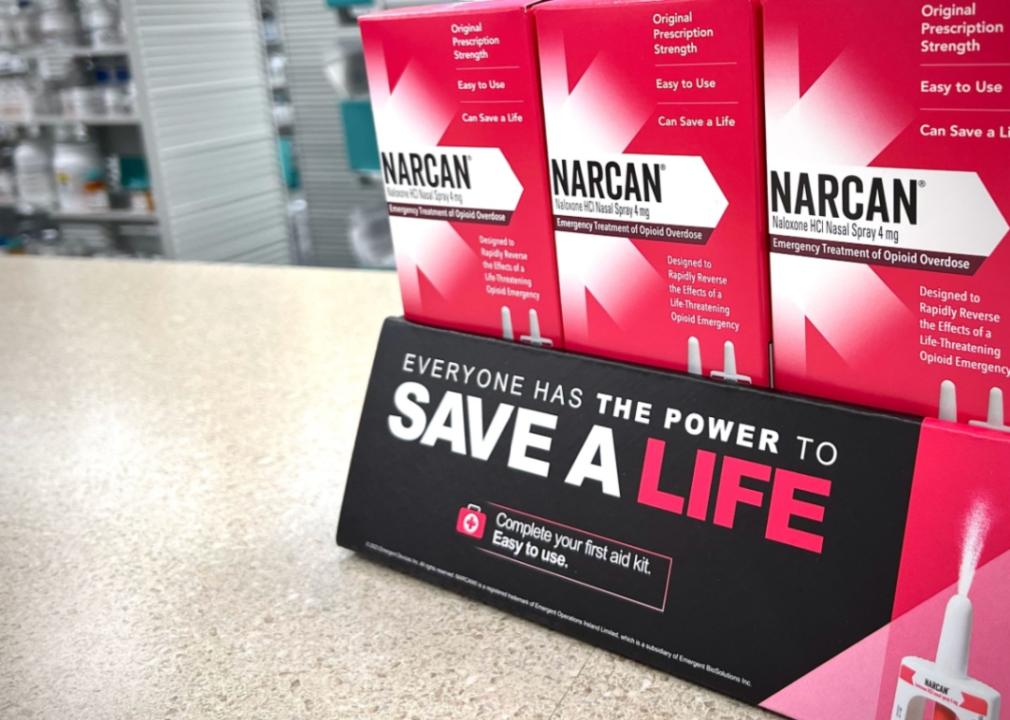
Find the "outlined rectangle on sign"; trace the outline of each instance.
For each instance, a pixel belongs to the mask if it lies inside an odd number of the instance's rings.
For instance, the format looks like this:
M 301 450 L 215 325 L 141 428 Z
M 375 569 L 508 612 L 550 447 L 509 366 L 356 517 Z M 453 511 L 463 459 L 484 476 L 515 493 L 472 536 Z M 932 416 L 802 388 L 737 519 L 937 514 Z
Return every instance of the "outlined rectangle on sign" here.
M 497 503 L 488 503 L 488 529 L 477 549 L 488 554 L 599 592 L 660 612 L 665 611 L 673 565 L 672 557 Z

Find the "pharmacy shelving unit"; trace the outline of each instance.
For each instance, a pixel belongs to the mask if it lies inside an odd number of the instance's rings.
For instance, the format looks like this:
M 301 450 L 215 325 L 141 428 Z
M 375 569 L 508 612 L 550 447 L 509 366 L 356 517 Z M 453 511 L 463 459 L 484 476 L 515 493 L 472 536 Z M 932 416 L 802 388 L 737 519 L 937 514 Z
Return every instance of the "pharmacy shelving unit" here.
M 337 15 L 325 0 L 282 0 L 275 4 L 285 42 L 289 93 L 296 121 L 290 131 L 293 136 L 304 196 L 307 202 L 309 234 L 312 244 L 311 264 L 327 266 L 357 266 L 361 264 L 350 243 L 350 219 L 355 207 L 382 202 L 382 187 L 362 180 L 360 174 L 353 171 L 343 139 L 344 129 L 337 98 L 324 73 L 324 59 L 342 33 L 357 33 L 357 26 L 342 26 Z
M 123 3 L 130 63 L 137 89 L 137 108 L 149 164 L 165 255 L 173 258 L 286 264 L 290 259 L 286 215 L 286 198 L 279 171 L 275 132 L 261 42 L 259 8 L 255 0 L 233 0 L 224 4 L 202 0 L 135 0 Z
M 56 53 L 84 58 L 112 56 L 127 57 L 136 90 L 136 115 L 128 117 L 98 116 L 70 117 L 40 116 L 15 120 L 14 124 L 48 126 L 77 123 L 107 129 L 107 143 L 118 150 L 120 142 L 138 145 L 146 156 L 154 198 L 153 214 L 118 210 L 92 213 L 52 212 L 55 221 L 114 223 L 133 222 L 157 223 L 160 237 L 160 255 L 174 259 L 268 263 L 287 263 L 291 261 L 286 218 L 286 199 L 278 167 L 276 137 L 263 58 L 257 1 L 245 0 L 217 3 L 200 0 L 134 0 L 122 3 L 127 42 L 120 47 L 98 49 L 36 47 L 23 52 L 29 56 Z
M 287 216 L 292 263 L 309 264 L 312 257 L 312 243 L 307 221 L 307 205 L 301 190 L 301 177 L 295 148 L 293 107 L 290 100 L 290 86 L 286 75 L 287 53 L 278 18 L 277 0 L 259 0 L 264 58 L 277 137 L 279 158 L 283 182 L 287 193 Z M 279 62 L 283 70 L 278 73 L 274 62 Z

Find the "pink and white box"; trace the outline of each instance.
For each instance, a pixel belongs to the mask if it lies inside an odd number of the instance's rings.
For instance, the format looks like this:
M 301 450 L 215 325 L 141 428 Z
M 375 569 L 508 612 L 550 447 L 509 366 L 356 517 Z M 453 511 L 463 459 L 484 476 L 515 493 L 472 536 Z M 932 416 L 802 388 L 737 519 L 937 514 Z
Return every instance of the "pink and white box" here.
M 1010 244 L 1007 233 L 1010 214 L 1010 4 L 1006 0 L 930 3 L 919 0 L 765 1 L 765 70 L 775 371 L 781 389 L 921 415 L 1003 426 L 1003 390 L 1010 388 Z
M 593 354 L 764 386 L 770 382 L 767 256 L 757 10 L 750 0 L 655 1 L 553 0 L 535 7 L 566 348 Z
M 407 8 L 366 15 L 360 24 L 405 316 L 412 321 L 548 346 L 562 346 L 562 335 L 555 257 L 551 229 L 543 126 L 532 19 L 526 0 L 480 0 L 476 2 Z

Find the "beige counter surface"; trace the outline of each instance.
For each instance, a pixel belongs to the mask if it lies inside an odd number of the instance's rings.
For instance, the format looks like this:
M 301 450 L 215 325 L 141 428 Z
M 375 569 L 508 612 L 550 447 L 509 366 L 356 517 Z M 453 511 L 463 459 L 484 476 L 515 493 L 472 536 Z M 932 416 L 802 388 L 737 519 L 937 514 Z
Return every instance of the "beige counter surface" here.
M 381 319 L 400 310 L 394 276 L 387 273 L 156 263 L 0 258 L 0 719 L 194 718 L 450 718 L 667 718 L 736 720 L 769 716 L 525 621 L 385 569 L 334 546 L 334 532 L 356 423 Z

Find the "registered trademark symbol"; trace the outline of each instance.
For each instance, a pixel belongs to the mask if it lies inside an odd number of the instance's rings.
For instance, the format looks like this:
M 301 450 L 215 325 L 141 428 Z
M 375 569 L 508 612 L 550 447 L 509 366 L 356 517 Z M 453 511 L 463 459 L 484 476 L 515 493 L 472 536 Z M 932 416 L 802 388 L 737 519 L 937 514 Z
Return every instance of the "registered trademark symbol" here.
M 926 181 L 924 180 L 919 180 L 918 183 L 918 187 L 922 188 L 926 186 Z

